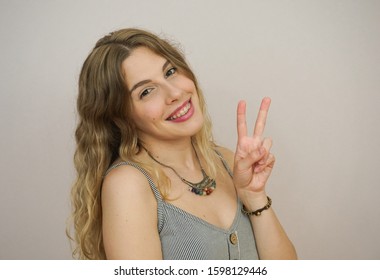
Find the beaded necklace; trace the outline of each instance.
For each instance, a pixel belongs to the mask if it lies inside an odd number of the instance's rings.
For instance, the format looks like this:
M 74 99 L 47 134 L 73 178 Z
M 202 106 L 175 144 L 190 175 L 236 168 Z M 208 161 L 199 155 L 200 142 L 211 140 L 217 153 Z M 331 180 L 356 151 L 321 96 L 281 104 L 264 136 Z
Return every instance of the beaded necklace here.
M 189 186 L 188 190 L 197 195 L 204 196 L 209 195 L 213 192 L 216 187 L 216 183 L 215 180 L 210 178 L 204 170 L 202 166 L 197 153 L 193 144 L 192 145 L 198 162 L 200 166 L 203 177 L 201 181 L 197 183 L 193 183 L 185 179 L 181 176 L 179 174 L 174 168 L 163 163 L 162 163 L 153 157 L 151 153 L 143 146 L 142 146 L 149 156 L 151 158 L 157 163 L 163 166 L 172 170 L 181 180 L 184 183 Z

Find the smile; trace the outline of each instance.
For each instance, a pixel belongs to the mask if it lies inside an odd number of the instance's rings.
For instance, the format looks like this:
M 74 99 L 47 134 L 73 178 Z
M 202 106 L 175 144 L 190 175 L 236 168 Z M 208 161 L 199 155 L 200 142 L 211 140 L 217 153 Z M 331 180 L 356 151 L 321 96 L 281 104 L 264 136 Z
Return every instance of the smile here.
M 191 117 L 193 111 L 191 102 L 190 101 L 190 100 L 186 102 L 186 104 L 181 108 L 176 110 L 171 116 L 167 118 L 167 120 L 172 121 L 182 121 L 186 120 L 190 117 Z M 190 110 L 190 114 L 189 112 Z

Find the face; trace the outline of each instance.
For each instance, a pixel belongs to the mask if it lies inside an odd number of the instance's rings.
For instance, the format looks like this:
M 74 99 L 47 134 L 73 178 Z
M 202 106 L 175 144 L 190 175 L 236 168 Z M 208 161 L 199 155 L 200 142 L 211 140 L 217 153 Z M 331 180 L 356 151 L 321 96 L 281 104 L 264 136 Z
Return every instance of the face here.
M 199 106 L 199 101 L 198 96 L 194 82 L 183 74 L 180 69 L 175 68 L 166 58 L 164 58 L 144 47 L 139 47 L 133 51 L 129 57 L 122 63 L 122 69 L 126 80 L 127 86 L 131 93 L 132 107 L 132 118 L 138 130 L 139 138 L 146 143 L 153 141 L 161 141 L 176 140 L 190 137 L 197 133 L 201 128 L 203 124 L 203 116 Z

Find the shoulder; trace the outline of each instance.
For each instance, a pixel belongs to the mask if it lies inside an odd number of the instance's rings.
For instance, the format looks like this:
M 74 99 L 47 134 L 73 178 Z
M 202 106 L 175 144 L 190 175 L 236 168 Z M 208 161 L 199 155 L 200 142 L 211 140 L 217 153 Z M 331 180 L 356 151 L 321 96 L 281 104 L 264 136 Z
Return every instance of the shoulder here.
M 102 188 L 102 198 L 107 198 L 108 196 L 119 195 L 127 195 L 129 197 L 138 196 L 136 197 L 146 196 L 148 197 L 153 195 L 147 178 L 142 172 L 142 171 L 131 165 L 126 164 L 122 164 L 110 170 L 106 175 L 103 181 Z
M 101 202 L 102 204 L 102 221 L 104 248 L 108 259 L 158 259 L 162 258 L 161 254 L 160 243 L 157 226 L 157 201 L 151 188 L 148 179 L 140 170 L 133 166 L 129 165 L 121 165 L 109 171 L 103 181 Z
M 235 155 L 233 151 L 225 147 L 221 146 L 216 146 L 216 150 L 221 154 L 224 159 L 228 164 L 231 167 L 235 166 L 234 165 L 234 155 Z
M 124 164 L 109 171 L 109 172 L 105 177 L 102 185 L 101 196 L 101 201 L 104 214 L 105 213 L 126 213 L 134 215 L 140 211 L 143 213 L 150 213 L 154 219 L 157 211 L 157 202 L 148 180 L 146 176 L 142 172 L 142 171 L 133 166 Z

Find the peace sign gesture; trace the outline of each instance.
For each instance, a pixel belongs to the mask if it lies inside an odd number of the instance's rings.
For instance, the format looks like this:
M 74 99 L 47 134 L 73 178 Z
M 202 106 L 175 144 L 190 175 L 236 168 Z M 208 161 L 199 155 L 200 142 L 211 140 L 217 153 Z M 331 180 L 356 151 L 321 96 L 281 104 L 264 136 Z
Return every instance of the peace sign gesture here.
M 238 138 L 236 151 L 234 161 L 234 175 L 233 180 L 238 193 L 242 191 L 252 193 L 259 193 L 264 192 L 265 185 L 271 173 L 275 160 L 274 156 L 270 152 L 272 141 L 270 138 L 263 138 L 263 134 L 267 116 L 271 101 L 271 98 L 264 98 L 262 101 L 254 129 L 253 136 L 248 136 L 247 132 L 246 115 L 246 104 L 243 100 L 239 102 L 237 110 L 237 126 Z

